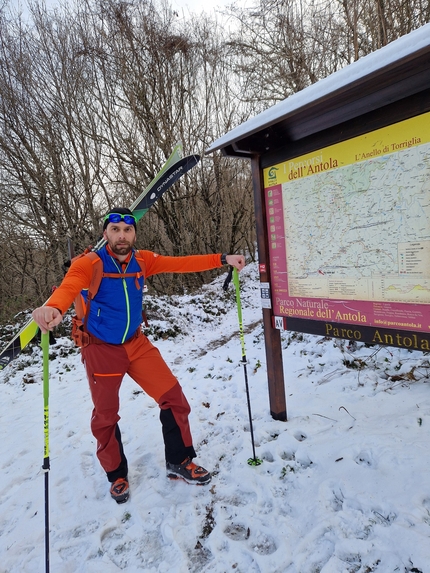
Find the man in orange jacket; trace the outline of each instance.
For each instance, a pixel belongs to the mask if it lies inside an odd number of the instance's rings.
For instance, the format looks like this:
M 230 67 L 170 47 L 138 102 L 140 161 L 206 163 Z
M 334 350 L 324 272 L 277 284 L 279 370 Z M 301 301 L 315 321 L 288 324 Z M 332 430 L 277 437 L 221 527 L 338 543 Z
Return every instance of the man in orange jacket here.
M 131 210 L 116 207 L 105 216 L 103 235 L 107 243 L 98 253 L 103 263 L 103 277 L 98 290 L 91 302 L 85 317 L 86 346 L 81 348 L 82 359 L 85 366 L 94 407 L 91 420 L 92 432 L 97 441 L 97 455 L 111 485 L 110 493 L 117 503 L 124 503 L 129 497 L 128 467 L 122 444 L 119 426 L 119 392 L 123 377 L 127 373 L 150 396 L 159 404 L 165 451 L 167 476 L 172 479 L 182 479 L 189 483 L 203 485 L 211 481 L 210 472 L 192 462 L 195 455 L 188 418 L 191 409 L 180 386 L 159 352 L 141 331 L 143 288 L 145 278 L 163 272 L 181 273 L 202 271 L 220 267 L 224 264 L 232 265 L 240 271 L 245 265 L 245 256 L 220 254 L 179 257 L 165 257 L 149 251 L 139 251 L 134 248 L 136 240 L 136 223 Z M 33 317 L 43 333 L 51 330 L 61 322 L 63 316 L 78 294 L 89 288 L 92 276 L 92 260 L 84 255 L 73 263 L 59 288 L 55 290 L 47 304 L 34 310 Z

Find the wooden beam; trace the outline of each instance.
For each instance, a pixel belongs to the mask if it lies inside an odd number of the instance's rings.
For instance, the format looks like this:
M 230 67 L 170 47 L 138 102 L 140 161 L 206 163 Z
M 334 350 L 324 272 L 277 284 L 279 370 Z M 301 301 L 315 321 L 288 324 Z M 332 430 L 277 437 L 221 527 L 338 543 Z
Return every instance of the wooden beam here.
M 282 350 L 280 331 L 272 327 L 272 310 L 268 308 L 262 308 L 265 342 L 270 410 L 272 417 L 277 420 L 287 421 L 287 414 L 284 381 Z M 270 264 L 265 200 L 264 193 L 263 176 L 258 155 L 251 157 L 251 162 L 254 196 L 254 202 L 260 271 L 260 282 L 270 283 Z

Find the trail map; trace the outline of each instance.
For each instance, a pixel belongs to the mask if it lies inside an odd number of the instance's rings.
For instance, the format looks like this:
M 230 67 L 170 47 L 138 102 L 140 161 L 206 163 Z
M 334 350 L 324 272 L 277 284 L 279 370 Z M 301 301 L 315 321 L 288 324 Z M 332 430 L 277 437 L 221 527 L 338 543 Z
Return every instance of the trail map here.
M 287 206 L 284 219 L 290 296 L 319 296 L 317 297 L 430 303 L 430 143 L 322 173 L 290 183 L 284 183 L 282 187 L 283 203 Z
M 271 284 L 274 314 L 280 316 L 344 322 L 354 324 L 430 330 L 430 276 L 430 112 L 301 156 L 292 158 L 264 170 L 264 179 L 271 274 Z

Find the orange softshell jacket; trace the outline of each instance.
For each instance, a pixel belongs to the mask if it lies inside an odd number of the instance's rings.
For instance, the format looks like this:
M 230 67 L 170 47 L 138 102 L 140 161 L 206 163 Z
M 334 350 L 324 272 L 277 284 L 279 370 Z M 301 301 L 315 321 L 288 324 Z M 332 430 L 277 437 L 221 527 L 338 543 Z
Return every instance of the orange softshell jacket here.
M 151 251 L 139 250 L 134 250 L 131 259 L 140 258 L 140 266 L 139 270 L 143 270 L 143 279 L 153 275 L 167 272 L 174 273 L 183 273 L 203 271 L 221 267 L 221 254 L 201 255 L 194 255 L 182 257 L 171 257 L 159 255 Z M 93 271 L 93 260 L 87 256 L 83 256 L 74 261 L 59 288 L 55 290 L 47 305 L 58 309 L 64 314 L 81 291 L 88 289 L 91 282 Z M 100 299 L 104 291 L 103 303 L 104 323 L 108 325 L 118 320 L 118 309 L 122 308 L 122 301 L 118 296 L 118 289 L 114 288 L 118 281 L 107 282 L 105 287 L 104 282 L 110 279 L 103 277 L 100 292 Z M 107 246 L 97 253 L 103 261 L 109 272 L 113 269 L 118 272 L 118 278 L 122 278 L 122 266 L 109 251 Z M 122 329 L 111 329 L 111 334 L 104 335 L 102 330 L 97 329 L 94 320 L 92 329 L 90 320 L 87 326 L 89 332 L 101 339 L 114 344 L 123 342 L 128 338 L 111 339 L 115 332 Z M 136 309 L 140 304 L 140 313 L 132 313 L 141 316 L 143 289 L 138 289 L 138 293 L 132 295 L 140 299 L 133 302 Z M 106 286 L 113 285 L 108 290 L 112 289 L 112 298 L 106 298 Z M 97 302 L 97 293 L 93 301 Z M 114 263 L 112 268 L 110 262 Z M 130 336 L 134 333 L 130 332 Z

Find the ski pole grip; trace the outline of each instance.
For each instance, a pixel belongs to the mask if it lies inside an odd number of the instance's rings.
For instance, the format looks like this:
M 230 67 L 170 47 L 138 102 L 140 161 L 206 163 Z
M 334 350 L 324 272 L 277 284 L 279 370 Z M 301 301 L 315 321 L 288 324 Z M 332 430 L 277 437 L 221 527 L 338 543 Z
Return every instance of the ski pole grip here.
M 43 355 L 43 389 L 44 411 L 44 469 L 49 469 L 49 333 L 41 334 L 41 344 Z

